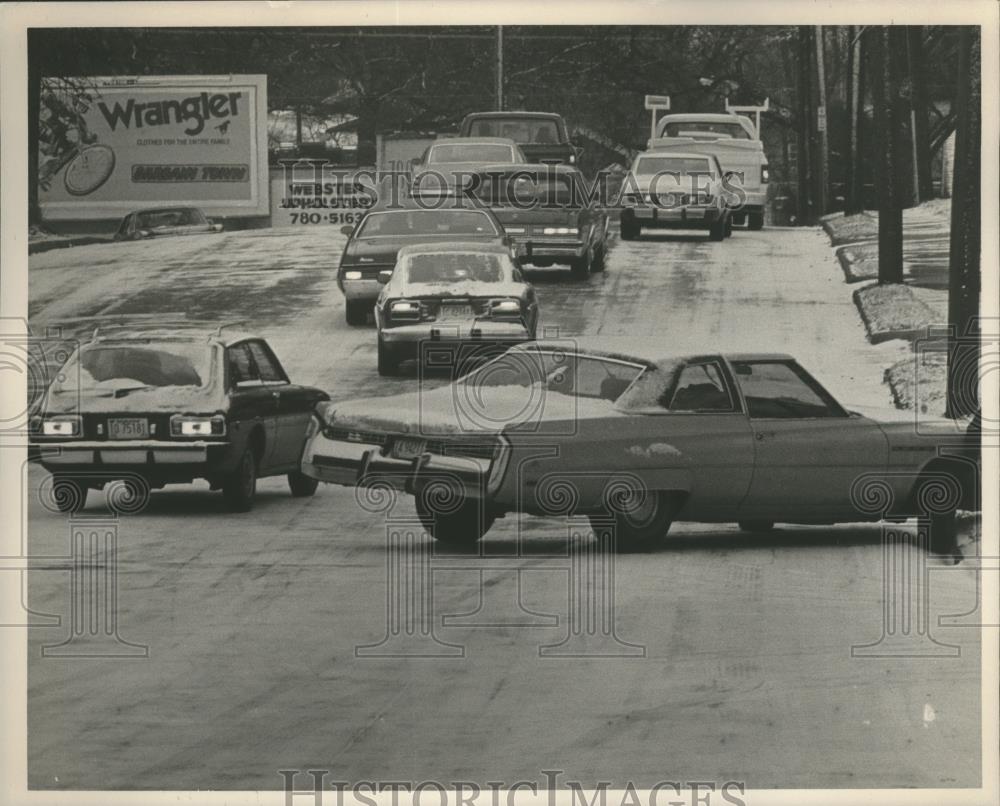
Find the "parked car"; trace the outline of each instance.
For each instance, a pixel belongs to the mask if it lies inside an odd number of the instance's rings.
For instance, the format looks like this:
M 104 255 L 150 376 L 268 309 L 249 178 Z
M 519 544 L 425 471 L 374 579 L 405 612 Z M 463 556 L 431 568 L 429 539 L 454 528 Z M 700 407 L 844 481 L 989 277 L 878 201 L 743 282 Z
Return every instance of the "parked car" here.
M 119 241 L 141 240 L 157 237 L 174 236 L 218 232 L 223 230 L 222 224 L 214 222 L 205 216 L 201 210 L 195 207 L 170 207 L 135 211 L 125 216 L 114 236 L 114 240 Z
M 378 331 L 378 371 L 380 375 L 394 375 L 401 361 L 420 358 L 421 343 L 454 348 L 466 343 L 506 348 L 535 338 L 538 317 L 538 305 L 534 290 L 514 263 L 506 246 L 468 242 L 408 245 L 399 250 L 394 271 L 383 274 L 384 285 L 375 307 L 375 318 Z
M 312 496 L 317 483 L 300 472 L 299 465 L 312 410 L 329 396 L 320 389 L 292 383 L 266 340 L 250 333 L 224 331 L 210 332 L 182 328 L 168 331 L 123 332 L 97 336 L 76 350 L 46 392 L 34 417 L 32 444 L 38 450 L 41 464 L 53 475 L 54 499 L 66 512 L 84 506 L 88 489 L 99 488 L 116 479 L 140 479 L 151 488 L 203 478 L 222 493 L 231 510 L 246 511 L 252 507 L 258 477 L 286 475 L 293 496 Z
M 346 226 L 341 231 L 349 236 L 340 261 L 337 278 L 338 286 L 345 296 L 345 317 L 348 325 L 363 325 L 381 291 L 378 279 L 380 273 L 394 268 L 399 249 L 406 245 L 450 241 L 492 243 L 504 246 L 516 257 L 516 248 L 500 222 L 489 210 L 449 202 L 437 209 L 425 209 L 415 205 L 371 208 L 354 227 Z
M 501 222 L 509 235 L 520 247 L 523 261 L 542 268 L 556 264 L 569 265 L 575 275 L 581 277 L 604 270 L 608 246 L 609 216 L 595 199 L 590 198 L 584 177 L 577 168 L 567 165 L 484 166 L 470 181 L 470 189 L 480 201 L 489 207 Z
M 431 169 L 441 173 L 459 170 L 465 170 L 485 164 L 519 164 L 527 162 L 524 153 L 512 139 L 501 137 L 451 137 L 438 139 L 429 145 L 415 165 L 415 173 Z
M 762 353 L 688 355 L 658 359 L 559 341 L 545 340 L 516 347 L 449 386 L 408 395 L 318 405 L 317 422 L 303 455 L 302 471 L 312 478 L 343 485 L 385 484 L 414 495 L 418 515 L 432 537 L 449 543 L 475 543 L 504 513 L 589 516 L 595 531 L 613 529 L 619 549 L 643 549 L 655 545 L 674 521 L 737 522 L 744 531 L 767 531 L 776 522 L 823 524 L 919 516 L 927 495 L 943 510 L 929 518 L 932 540 L 939 546 L 953 529 L 955 509 L 968 507 L 975 498 L 977 472 L 966 457 L 976 436 L 952 420 L 922 419 L 915 429 L 912 415 L 892 409 L 872 411 L 841 406 L 791 355 Z M 954 484 L 960 495 L 941 495 L 941 483 Z
M 732 195 L 724 184 L 732 177 L 723 172 L 718 160 L 712 155 L 693 153 L 650 151 L 641 153 L 633 161 L 630 180 L 624 183 L 620 216 L 620 237 L 624 240 L 632 240 L 640 236 L 643 228 L 707 229 L 712 240 L 721 241 L 732 232 L 732 219 L 728 205 Z
M 652 150 L 671 150 L 709 154 L 717 158 L 723 170 L 737 175 L 745 197 L 740 209 L 734 211 L 735 223 L 740 224 L 746 223 L 751 230 L 763 229 L 769 177 L 768 161 L 754 124 L 748 117 L 731 113 L 687 113 L 666 115 L 658 121 L 656 132 L 657 136 L 649 141 L 648 148 Z
M 560 114 L 545 112 L 504 111 L 476 112 L 466 115 L 461 124 L 460 133 L 461 137 L 501 137 L 513 139 L 521 148 L 529 163 L 562 163 L 575 164 L 578 159 L 577 151 L 571 142 L 567 125 Z

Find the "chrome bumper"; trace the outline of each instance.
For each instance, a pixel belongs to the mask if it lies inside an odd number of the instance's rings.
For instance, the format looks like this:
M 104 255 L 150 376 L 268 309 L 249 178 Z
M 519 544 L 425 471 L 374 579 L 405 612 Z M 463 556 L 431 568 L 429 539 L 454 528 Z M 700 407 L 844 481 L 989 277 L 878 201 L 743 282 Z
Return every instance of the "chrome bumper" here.
M 229 443 L 210 443 L 201 441 L 182 443 L 170 443 L 153 440 L 137 440 L 133 441 L 81 441 L 58 443 L 33 443 L 32 447 L 38 450 L 40 461 L 45 465 L 93 465 L 97 466 L 195 464 L 207 462 L 209 447 L 225 447 Z
M 527 329 L 521 322 L 469 321 L 443 322 L 428 322 L 410 325 L 402 325 L 381 329 L 380 334 L 384 344 L 395 347 L 404 345 L 415 347 L 424 342 L 435 343 L 500 343 L 514 345 L 530 340 L 531 336 Z
M 695 226 L 713 223 L 719 219 L 720 213 L 719 208 L 693 207 L 680 206 L 669 208 L 659 208 L 652 206 L 626 208 L 635 220 L 646 223 L 659 224 L 657 223 L 679 225 L 688 223 Z
M 380 283 L 376 279 L 348 280 L 342 280 L 342 290 L 346 299 L 351 301 L 358 300 L 371 300 L 373 303 L 378 297 L 382 287 Z
M 587 247 L 585 243 L 577 239 L 536 237 L 530 238 L 516 238 L 515 241 L 520 249 L 521 258 L 529 262 L 534 258 L 540 258 L 544 259 L 564 257 L 569 258 L 581 258 L 585 253 Z

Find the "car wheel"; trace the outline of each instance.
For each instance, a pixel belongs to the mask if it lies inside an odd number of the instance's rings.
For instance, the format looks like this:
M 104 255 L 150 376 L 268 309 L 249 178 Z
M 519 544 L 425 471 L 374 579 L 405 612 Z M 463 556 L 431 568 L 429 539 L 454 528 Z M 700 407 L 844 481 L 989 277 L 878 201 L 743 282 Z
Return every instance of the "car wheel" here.
M 727 238 L 732 236 L 733 232 L 733 224 L 732 217 L 729 215 L 726 219 L 726 223 L 725 230 L 724 234 Z
M 348 325 L 355 326 L 364 326 L 367 321 L 368 307 L 363 301 L 351 300 L 347 300 L 345 304 L 345 318 Z
M 68 513 L 74 513 L 83 509 L 86 503 L 89 487 L 76 479 L 54 474 L 52 480 L 51 494 L 52 500 L 59 512 Z
M 378 340 L 377 357 L 377 368 L 379 376 L 392 376 L 396 374 L 398 370 L 399 360 L 392 352 L 380 337 Z
M 574 260 L 570 263 L 571 271 L 574 277 L 581 279 L 585 278 L 590 274 L 593 261 L 593 253 L 592 248 L 588 248 L 583 257 Z
M 710 225 L 709 234 L 710 240 L 715 241 L 720 241 L 724 240 L 725 234 L 725 223 L 722 219 Z
M 493 515 L 484 512 L 482 503 L 472 499 L 466 499 L 457 507 L 445 513 L 432 511 L 423 500 L 424 496 L 418 494 L 415 501 L 418 518 L 429 534 L 436 540 L 446 544 L 458 546 L 469 546 L 479 541 L 491 527 L 495 519 Z
M 614 529 L 615 550 L 620 553 L 629 553 L 647 551 L 654 547 L 669 531 L 676 508 L 676 502 L 674 496 L 664 492 L 644 491 L 639 494 L 642 498 L 627 505 L 615 506 L 600 514 L 589 517 L 594 532 L 599 535 L 606 532 L 610 527 Z
M 956 511 L 944 513 L 936 513 L 928 517 L 918 518 L 918 528 L 925 530 L 928 536 L 928 548 L 932 553 L 947 557 L 959 555 Z
M 310 477 L 299 471 L 293 471 L 287 475 L 288 484 L 293 497 L 311 497 L 316 492 L 319 483 L 317 479 Z
M 603 242 L 596 253 L 591 267 L 591 271 L 597 273 L 603 272 L 606 268 L 607 246 L 607 242 Z
M 738 522 L 739 529 L 746 532 L 759 533 L 763 533 L 771 531 L 774 527 L 774 521 L 758 520 L 743 520 Z
M 622 241 L 629 241 L 637 239 L 641 234 L 641 225 L 635 222 L 626 222 L 625 220 L 621 220 L 619 234 Z
M 238 512 L 245 512 L 251 509 L 255 498 L 257 475 L 257 460 L 252 450 L 248 447 L 242 455 L 235 470 L 224 479 L 222 486 L 223 497 L 231 511 Z
M 746 222 L 746 213 L 737 213 L 732 216 L 733 224 L 737 226 L 743 226 Z
M 764 214 L 761 212 L 752 212 L 748 214 L 748 228 L 751 230 L 762 230 L 764 226 Z

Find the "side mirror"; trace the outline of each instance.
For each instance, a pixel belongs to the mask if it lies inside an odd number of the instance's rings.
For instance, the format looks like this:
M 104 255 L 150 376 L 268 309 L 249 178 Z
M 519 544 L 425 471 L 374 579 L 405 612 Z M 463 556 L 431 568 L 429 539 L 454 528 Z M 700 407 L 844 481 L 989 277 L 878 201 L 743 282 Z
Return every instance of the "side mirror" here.
M 354 226 L 350 225 L 344 225 L 340 230 L 343 235 L 349 236 L 354 232 Z
M 377 274 L 377 279 L 378 283 L 384 285 L 388 283 L 392 276 L 392 270 L 382 270 Z

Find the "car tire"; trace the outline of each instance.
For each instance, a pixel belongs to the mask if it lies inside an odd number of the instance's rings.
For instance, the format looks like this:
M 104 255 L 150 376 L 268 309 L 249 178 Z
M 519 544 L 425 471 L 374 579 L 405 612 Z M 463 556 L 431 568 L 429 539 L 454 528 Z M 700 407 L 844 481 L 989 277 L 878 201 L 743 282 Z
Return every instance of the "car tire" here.
M 590 270 L 595 273 L 599 273 L 604 271 L 606 267 L 607 249 L 607 245 L 605 241 L 596 253 Z
M 81 510 L 85 507 L 89 490 L 89 486 L 82 483 L 79 480 L 53 473 L 51 494 L 52 500 L 59 512 L 72 514 Z
M 765 533 L 774 529 L 774 522 L 765 520 L 742 520 L 737 523 L 741 531 L 755 533 Z
M 418 495 L 415 502 L 418 518 L 425 529 L 436 541 L 454 546 L 471 546 L 478 542 L 491 527 L 495 519 L 493 515 L 483 511 L 483 503 L 473 499 L 467 499 L 451 511 L 442 514 L 431 511 Z
M 626 222 L 623 218 L 620 222 L 619 236 L 621 240 L 626 241 L 636 240 L 641 234 L 641 225 L 635 222 Z
M 746 213 L 737 213 L 732 216 L 733 224 L 737 226 L 742 226 L 746 224 Z
M 676 499 L 669 492 L 649 491 L 644 494 L 651 498 L 635 512 L 605 510 L 602 514 L 588 516 L 596 536 L 600 535 L 613 526 L 616 553 L 631 553 L 648 551 L 656 546 L 669 530 L 676 510 Z
M 764 225 L 764 216 L 763 212 L 750 212 L 748 215 L 748 228 L 751 230 L 758 231 L 763 229 Z
M 927 548 L 931 553 L 946 557 L 959 555 L 957 527 L 957 515 L 955 511 L 944 513 L 936 513 L 928 517 L 918 518 L 918 528 L 926 531 L 928 538 Z
M 570 266 L 572 275 L 578 279 L 584 279 L 589 275 L 592 269 L 593 259 L 593 253 L 592 248 L 588 248 L 583 257 L 571 261 Z
M 257 459 L 253 451 L 248 447 L 244 451 L 234 470 L 223 479 L 222 490 L 223 497 L 230 511 L 237 512 L 246 512 L 252 509 L 255 497 L 257 476 Z
M 398 371 L 399 359 L 393 353 L 380 337 L 378 340 L 377 353 L 377 366 L 378 374 L 383 377 L 396 375 Z
M 727 216 L 726 220 L 726 224 L 724 234 L 726 238 L 732 237 L 733 231 L 733 223 L 732 216 Z
M 300 471 L 292 471 L 287 477 L 289 488 L 293 497 L 312 497 L 318 488 L 319 481 L 306 475 Z
M 710 240 L 718 242 L 719 241 L 723 241 L 725 237 L 725 220 L 720 220 L 710 225 L 709 234 Z
M 345 304 L 345 318 L 348 325 L 353 326 L 364 326 L 367 322 L 368 307 L 363 301 L 351 300 L 347 300 Z

